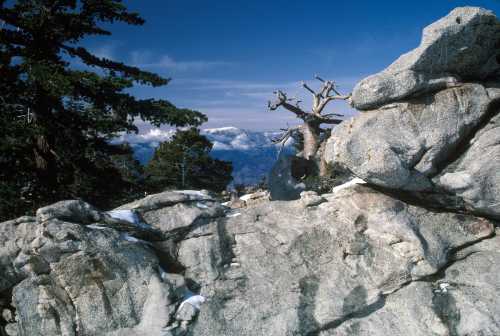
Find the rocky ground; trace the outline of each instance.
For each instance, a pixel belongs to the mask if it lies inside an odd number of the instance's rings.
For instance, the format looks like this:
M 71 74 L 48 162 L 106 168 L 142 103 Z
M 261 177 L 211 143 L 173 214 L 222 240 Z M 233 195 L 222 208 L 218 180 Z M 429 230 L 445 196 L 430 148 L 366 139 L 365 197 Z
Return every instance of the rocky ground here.
M 222 205 L 205 192 L 175 191 L 153 195 L 105 213 L 81 201 L 63 201 L 38 210 L 35 217 L 23 217 L 0 224 L 0 335 L 34 336 L 235 335 L 396 335 L 487 336 L 500 335 L 500 240 L 499 236 L 500 200 L 500 143 L 499 114 L 500 24 L 491 12 L 476 8 L 460 8 L 425 29 L 422 45 L 403 56 L 387 69 L 362 81 L 353 92 L 352 104 L 362 111 L 360 115 L 341 124 L 332 134 L 325 151 L 326 160 L 359 178 L 322 196 L 306 191 L 295 201 L 261 201 L 235 210 Z

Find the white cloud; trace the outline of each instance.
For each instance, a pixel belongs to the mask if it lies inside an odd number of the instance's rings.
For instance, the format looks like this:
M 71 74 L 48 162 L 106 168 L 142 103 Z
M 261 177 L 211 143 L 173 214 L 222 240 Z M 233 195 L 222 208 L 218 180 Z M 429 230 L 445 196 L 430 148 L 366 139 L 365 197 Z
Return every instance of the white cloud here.
M 118 137 L 114 139 L 114 142 L 120 143 L 127 142 L 131 144 L 148 143 L 153 143 L 157 144 L 164 141 L 169 140 L 175 132 L 175 130 L 171 129 L 150 128 L 149 130 L 145 130 L 139 134 L 135 134 L 131 133 L 129 134 L 123 134 Z
M 234 126 L 245 129 L 262 130 L 277 130 L 288 125 L 294 125 L 301 122 L 294 114 L 283 109 L 272 112 L 268 111 L 267 102 L 274 99 L 273 90 L 280 89 L 287 93 L 289 97 L 294 97 L 302 100 L 301 107 L 305 110 L 310 110 L 312 101 L 311 94 L 304 89 L 299 82 L 273 82 L 220 79 L 192 78 L 181 78 L 173 80 L 168 89 L 173 90 L 177 99 L 171 101 L 180 107 L 187 107 L 201 112 L 207 115 L 209 122 L 202 127 L 213 127 Z M 335 101 L 330 104 L 324 112 L 329 113 L 341 113 L 347 117 L 356 113 L 345 102 Z M 341 85 L 341 92 L 349 93 L 348 87 L 357 80 L 349 78 L 343 78 L 339 81 Z M 320 84 L 317 80 L 312 80 L 307 83 L 314 88 L 319 88 Z
M 138 50 L 130 53 L 131 62 L 136 66 L 142 68 L 148 68 L 165 69 L 183 72 L 192 71 L 199 71 L 221 67 L 234 66 L 233 62 L 219 61 L 196 60 L 190 61 L 179 61 L 168 55 L 157 57 L 151 52 L 146 50 Z
M 215 79 L 198 78 L 194 79 L 182 78 L 184 79 L 176 79 L 172 82 L 173 84 L 177 83 L 184 86 L 184 85 L 188 86 L 192 90 L 263 90 L 268 90 L 271 92 L 277 89 L 284 89 L 299 85 L 299 82 L 263 82 L 243 81 L 237 80 Z

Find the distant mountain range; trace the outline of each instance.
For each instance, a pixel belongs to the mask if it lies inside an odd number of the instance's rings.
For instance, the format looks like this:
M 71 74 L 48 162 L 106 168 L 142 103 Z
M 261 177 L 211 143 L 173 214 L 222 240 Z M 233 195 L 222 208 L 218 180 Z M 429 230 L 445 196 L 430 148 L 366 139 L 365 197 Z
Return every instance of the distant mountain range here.
M 207 129 L 201 131 L 214 145 L 211 154 L 214 158 L 232 162 L 233 164 L 233 183 L 238 184 L 253 185 L 259 183 L 268 173 L 277 159 L 280 145 L 272 143 L 272 139 L 276 138 L 281 133 L 277 132 L 262 132 L 245 130 L 234 127 L 225 127 L 221 128 Z M 148 133 L 136 135 L 130 134 L 124 135 L 117 139 L 116 142 L 128 142 L 134 150 L 134 155 L 142 164 L 146 164 L 152 157 L 155 149 L 162 142 L 170 139 L 175 132 L 174 130 L 168 130 L 152 129 Z M 284 150 L 287 152 L 293 152 L 293 147 L 288 143 Z

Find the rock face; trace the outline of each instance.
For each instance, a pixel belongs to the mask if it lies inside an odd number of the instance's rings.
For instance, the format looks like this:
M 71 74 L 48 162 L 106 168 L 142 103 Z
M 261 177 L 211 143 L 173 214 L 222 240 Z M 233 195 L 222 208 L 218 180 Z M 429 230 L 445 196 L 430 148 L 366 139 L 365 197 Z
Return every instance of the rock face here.
M 426 28 L 421 46 L 405 55 L 379 74 L 364 79 L 356 88 L 353 94 L 353 101 L 355 105 L 368 110 L 336 127 L 326 145 L 325 160 L 335 166 L 343 167 L 369 183 L 394 193 L 404 192 L 408 198 L 418 198 L 424 202 L 462 211 L 472 211 L 477 214 L 500 219 L 500 166 L 498 140 L 500 136 L 498 126 L 500 110 L 500 42 L 500 24 L 491 12 L 477 8 L 467 7 L 454 10 L 446 17 Z M 447 73 L 462 80 L 451 86 L 436 86 L 423 82 L 424 90 L 414 85 L 410 86 L 405 74 L 413 74 L 416 70 L 431 75 Z M 373 87 L 397 90 L 392 93 L 378 90 Z
M 446 213 L 435 213 L 403 203 L 364 187 L 357 186 L 331 195 L 323 195 L 322 202 L 315 201 L 311 206 L 308 198 L 290 202 L 272 202 L 241 212 L 240 216 L 230 218 L 210 230 L 212 234 L 188 240 L 180 245 L 182 260 L 190 277 L 201 279 L 201 291 L 210 298 L 190 331 L 190 335 L 335 335 L 357 334 L 343 331 L 344 323 L 361 319 L 385 308 L 388 302 L 392 302 L 393 315 L 388 318 L 386 329 L 397 335 L 404 335 L 415 326 L 421 335 L 429 335 L 438 329 L 440 335 L 446 335 L 449 329 L 432 308 L 433 288 L 439 287 L 440 279 L 432 280 L 431 276 L 446 268 L 451 259 L 461 248 L 491 235 L 493 230 L 492 223 L 480 218 Z M 428 284 L 426 298 L 420 298 L 415 292 L 415 307 L 410 308 L 417 311 L 419 304 L 425 302 L 422 313 L 410 315 L 404 297 L 398 292 L 421 282 Z M 498 300 L 487 304 L 490 311 L 497 310 Z M 488 318 L 496 320 L 494 330 L 498 331 L 498 318 L 488 314 Z M 210 262 L 200 263 L 201 259 L 214 257 Z M 427 325 L 418 325 L 422 319 L 428 320 Z M 397 324 L 399 332 L 389 326 Z M 491 279 L 488 286 L 494 286 L 495 280 Z M 398 312 L 405 314 L 401 318 L 397 317 Z M 493 277 L 493 266 L 490 271 Z
M 376 110 L 365 112 L 343 123 L 337 127 L 328 141 L 325 157 L 328 162 L 342 165 L 364 180 L 388 188 L 419 191 L 427 191 L 432 189 L 432 179 L 454 156 L 464 145 L 465 140 L 472 140 L 477 129 L 494 114 L 499 112 L 497 101 L 500 97 L 500 89 L 486 87 L 479 84 L 465 84 L 459 87 L 447 89 L 428 96 L 419 97 L 408 101 L 389 105 Z
M 144 220 L 139 225 L 161 232 L 155 240 L 145 241 L 133 236 L 128 226 L 105 223 L 108 215 L 86 205 L 75 207 L 73 202 L 64 202 L 39 210 L 37 218 L 25 218 L 0 224 L 2 231 L 1 267 L 8 272 L 2 272 L 1 309 L 5 310 L 0 325 L 7 335 L 159 335 L 366 335 L 381 334 L 406 335 L 410 329 L 414 335 L 494 335 L 500 332 L 497 266 L 499 258 L 500 242 L 495 235 L 495 223 L 472 215 L 435 211 L 406 203 L 359 184 L 352 183 L 330 194 L 317 195 L 313 192 L 302 192 L 300 200 L 267 202 L 236 210 L 225 208 L 202 192 L 165 192 L 125 205 L 120 209 L 133 211 Z M 95 223 L 79 222 L 90 208 L 99 220 Z M 79 209 L 80 213 L 67 214 L 70 209 Z M 13 242 L 18 248 L 4 248 Z M 64 214 L 64 220 L 57 218 L 57 214 Z M 49 217 L 40 216 L 47 213 L 55 214 Z M 475 272 L 481 272 L 476 282 Z
M 156 248 L 155 243 L 160 246 L 189 226 L 202 225 L 204 220 L 220 215 L 222 206 L 214 203 L 212 198 L 203 192 L 184 191 L 157 194 L 124 206 L 120 209 L 132 209 L 139 217 L 158 219 L 159 214 L 164 215 L 163 220 L 155 220 L 152 227 L 145 222 L 133 223 L 115 219 L 110 216 L 81 201 L 63 201 L 38 210 L 37 217 L 26 217 L 0 224 L 0 311 L 4 311 L 0 320 L 0 334 L 33 336 L 38 335 L 131 335 L 163 335 L 171 325 L 180 324 L 175 315 L 180 304 L 190 293 L 183 276 L 174 273 L 176 264 L 166 264 L 162 252 Z M 5 317 L 16 315 L 14 319 Z M 183 310 L 190 306 L 185 304 Z
M 169 313 L 173 313 L 174 286 L 160 278 L 160 266 L 155 255 L 147 244 L 126 239 L 125 234 L 105 227 L 87 226 L 80 222 L 76 222 L 84 213 L 74 216 L 74 222 L 70 222 L 68 217 L 63 220 L 56 218 L 35 222 L 20 222 L 18 226 L 30 225 L 35 235 L 31 236 L 21 229 L 17 231 L 14 240 L 24 242 L 12 265 L 19 275 L 18 281 L 22 279 L 13 289 L 11 306 L 16 308 L 17 331 L 18 335 L 103 335 L 113 331 L 120 331 L 120 335 L 140 335 L 159 332 L 168 320 Z M 55 204 L 56 209 L 62 209 L 61 204 Z M 153 315 L 155 324 L 149 322 Z
M 471 141 L 465 152 L 451 165 L 447 167 L 437 176 L 433 180 L 436 185 L 447 193 L 457 195 L 457 198 L 463 202 L 468 209 L 480 214 L 492 217 L 498 218 L 500 213 L 500 159 L 500 116 L 498 114 L 487 122 L 483 128 L 480 129 Z
M 354 89 L 352 96 L 352 102 L 355 109 L 368 110 L 424 92 L 435 91 L 455 86 L 462 81 L 484 80 L 489 77 L 497 75 L 500 68 L 499 57 L 500 23 L 492 12 L 484 9 L 473 7 L 465 7 L 455 9 L 445 17 L 425 28 L 420 46 L 414 50 L 403 55 L 386 69 L 379 73 L 362 80 Z
M 346 169 L 359 177 L 322 195 L 302 190 L 295 185 L 304 172 L 285 163 L 283 172 L 294 178 L 289 186 L 296 200 L 248 202 L 241 210 L 224 207 L 206 191 L 170 191 L 152 195 L 105 213 L 82 201 L 62 201 L 38 210 L 35 216 L 0 223 L 0 336 L 161 336 L 276 335 L 301 336 L 360 335 L 500 336 L 500 233 L 496 219 L 500 217 L 500 102 L 500 90 L 491 75 L 488 82 L 464 82 L 455 87 L 424 85 L 425 89 L 392 96 L 388 93 L 369 110 L 334 129 L 326 147 L 325 159 L 342 171 Z M 466 49 L 444 60 L 430 61 L 433 48 L 467 42 L 467 48 L 485 47 L 476 53 L 485 60 L 493 56 L 488 38 L 498 25 L 490 13 L 479 8 L 459 9 L 426 30 L 425 45 L 406 58 L 422 65 L 421 72 L 434 75 L 454 68 L 454 75 L 469 79 L 493 74 L 493 68 L 479 68 Z M 398 75 L 386 80 L 381 87 L 408 88 L 405 83 L 395 85 Z M 291 193 L 278 184 L 285 198 Z M 439 63 L 439 72 L 426 68 Z
M 307 160 L 295 156 L 285 155 L 282 154 L 270 172 L 268 178 L 268 184 L 270 195 L 273 200 L 295 200 L 300 198 L 300 193 L 305 190 L 305 183 L 301 181 L 302 177 L 309 174 L 314 169 L 312 164 Z

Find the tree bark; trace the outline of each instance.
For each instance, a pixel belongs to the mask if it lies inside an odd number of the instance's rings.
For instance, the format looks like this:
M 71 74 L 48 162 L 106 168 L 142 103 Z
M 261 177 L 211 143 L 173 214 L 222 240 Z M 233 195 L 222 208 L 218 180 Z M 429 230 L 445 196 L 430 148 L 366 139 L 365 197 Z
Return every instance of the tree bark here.
M 320 142 L 320 131 L 319 126 L 314 124 L 310 122 L 304 122 L 302 129 L 304 140 L 304 145 L 303 156 L 305 159 L 312 160 L 314 159 L 318 150 Z

